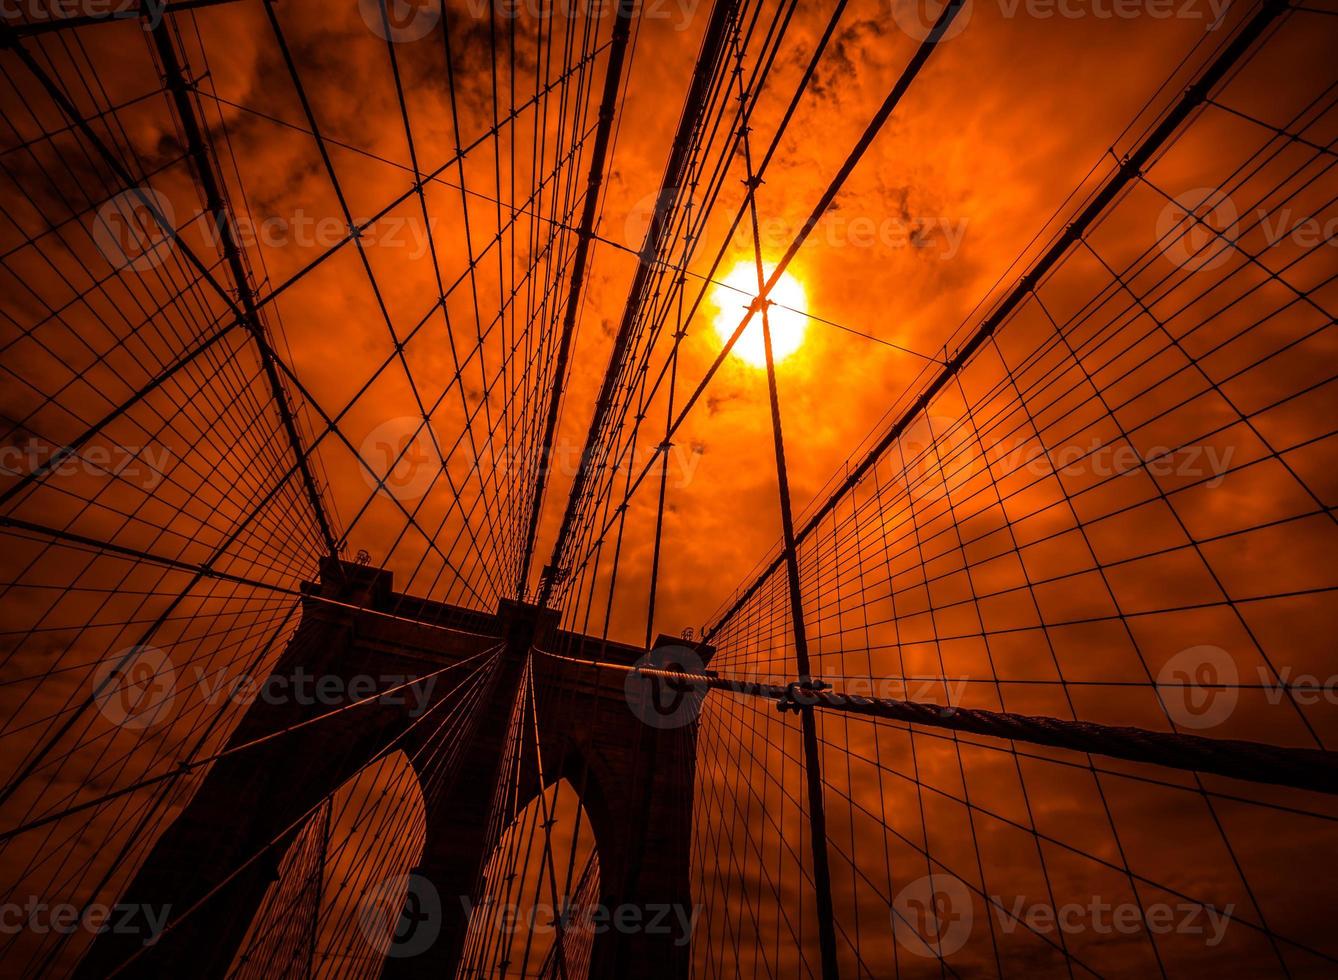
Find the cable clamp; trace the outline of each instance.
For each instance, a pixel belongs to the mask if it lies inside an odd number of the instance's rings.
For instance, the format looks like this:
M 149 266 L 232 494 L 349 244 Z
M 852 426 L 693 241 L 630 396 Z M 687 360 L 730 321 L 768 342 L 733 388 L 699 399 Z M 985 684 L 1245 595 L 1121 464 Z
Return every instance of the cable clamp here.
M 788 684 L 784 693 L 778 701 L 776 707 L 779 712 L 784 713 L 788 711 L 792 711 L 797 714 L 805 707 L 811 707 L 816 701 L 815 695 L 822 691 L 833 689 L 831 685 L 819 679 L 813 678 L 807 680 L 795 681 Z M 798 696 L 802 693 L 803 697 Z

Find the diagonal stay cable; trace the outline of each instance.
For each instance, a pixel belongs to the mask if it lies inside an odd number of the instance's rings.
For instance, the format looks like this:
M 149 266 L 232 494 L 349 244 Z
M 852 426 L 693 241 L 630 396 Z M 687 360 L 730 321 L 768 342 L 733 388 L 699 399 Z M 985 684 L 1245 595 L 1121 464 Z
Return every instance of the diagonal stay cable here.
M 549 392 L 536 476 L 536 486 L 532 498 L 516 590 L 517 597 L 524 595 L 548 478 L 552 468 L 552 454 L 562 400 L 561 395 L 566 384 L 571 347 L 582 297 L 590 248 L 601 197 L 599 192 L 602 185 L 623 77 L 623 66 L 629 42 L 634 0 L 620 0 L 615 16 L 612 39 L 599 110 L 599 123 L 591 155 L 579 235 L 572 265 L 551 387 Z
M 934 25 L 845 159 L 787 249 L 775 265 L 755 303 L 751 305 L 676 417 L 670 431 L 672 435 L 680 428 L 728 357 L 760 307 L 831 205 L 867 150 L 926 63 L 954 18 L 962 8 L 965 0 L 950 0 Z M 658 452 L 646 463 L 621 502 L 626 505 L 658 461 Z M 566 544 L 566 538 L 555 543 L 554 564 L 560 564 L 560 555 Z M 612 526 L 610 520 L 595 539 L 602 540 Z M 589 557 L 588 551 L 579 563 L 582 567 Z M 541 594 L 541 602 L 547 599 L 546 592 Z
M 499 647 L 492 647 L 457 662 L 328 711 L 236 745 L 231 746 L 206 757 L 181 760 L 171 769 L 77 804 L 55 813 L 51 813 L 0 833 L 0 844 L 27 832 L 153 785 L 182 777 L 202 767 L 270 742 L 296 731 L 318 724 L 330 718 L 384 699 L 390 696 L 409 689 L 496 651 Z M 156 705 L 145 705 L 146 710 L 152 710 Z
M 796 532 L 796 543 L 804 541 L 837 505 L 852 490 L 974 354 L 1101 215 L 1129 182 L 1133 181 L 1196 108 L 1204 102 L 1221 79 L 1288 8 L 1285 0 L 1266 0 L 1262 7 L 1219 54 L 1140 145 L 1122 160 L 1114 172 L 1029 270 L 1027 271 L 912 404 L 895 422 Z M 741 609 L 783 561 L 783 556 L 777 556 L 709 629 L 703 639 L 710 640 Z

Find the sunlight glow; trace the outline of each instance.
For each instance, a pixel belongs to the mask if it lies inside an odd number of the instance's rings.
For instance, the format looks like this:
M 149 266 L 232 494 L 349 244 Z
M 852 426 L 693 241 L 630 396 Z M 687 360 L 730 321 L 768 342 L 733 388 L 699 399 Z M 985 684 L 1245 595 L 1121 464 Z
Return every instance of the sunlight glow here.
M 778 363 L 802 347 L 807 327 L 807 316 L 797 311 L 807 308 L 804 288 L 788 273 L 784 273 L 768 295 L 773 304 L 768 311 L 774 360 Z M 744 262 L 736 266 L 720 285 L 715 285 L 712 298 L 719 311 L 715 321 L 715 329 L 722 343 L 729 339 L 757 292 L 756 264 Z M 761 318 L 755 315 L 733 349 L 733 354 L 755 367 L 765 368 L 765 350 Z

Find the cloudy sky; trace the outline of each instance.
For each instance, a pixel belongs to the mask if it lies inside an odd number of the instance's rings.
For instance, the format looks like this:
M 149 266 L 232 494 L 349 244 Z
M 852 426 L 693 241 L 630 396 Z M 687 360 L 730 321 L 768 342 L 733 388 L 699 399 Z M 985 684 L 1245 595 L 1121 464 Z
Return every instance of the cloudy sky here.
M 26 41 L 33 65 L 5 55 L 4 206 L 6 489 L 6 517 L 172 558 L 183 567 L 150 573 L 49 552 L 17 530 L 7 557 L 5 699 L 19 759 L 86 697 L 89 679 L 158 616 L 156 645 L 228 673 L 249 639 L 284 629 L 288 604 L 262 591 L 191 594 L 184 569 L 201 563 L 285 589 L 311 577 L 325 546 L 252 343 L 229 327 L 229 304 L 258 302 L 336 539 L 390 571 L 404 593 L 487 609 L 536 578 L 552 550 L 711 9 L 706 0 L 647 0 L 639 6 L 603 181 L 533 561 L 522 569 L 524 533 L 608 57 L 612 9 L 473 1 L 372 3 L 238 0 L 174 18 L 172 37 L 228 199 L 251 283 L 238 292 L 209 219 L 151 35 L 131 21 Z M 1171 728 L 1148 679 L 1186 649 L 1225 649 L 1240 672 L 1322 671 L 1333 624 L 1321 597 L 1333 584 L 1333 474 L 1322 456 L 1333 408 L 1331 155 L 1334 18 L 1301 11 L 1286 18 L 1107 215 L 974 365 L 902 438 L 847 530 L 821 529 L 803 557 L 816 655 L 830 677 L 976 677 L 954 700 L 989 707 Z M 772 293 L 778 385 L 792 500 L 802 519 L 920 390 L 1255 8 L 1222 0 L 969 0 Z M 762 264 L 777 263 L 921 43 L 939 9 L 899 0 L 850 0 L 785 129 L 777 129 L 832 13 L 831 4 L 750 5 L 726 56 L 767 81 L 750 95 L 749 153 L 777 145 L 755 199 Z M 1295 971 L 1314 969 L 1316 893 L 1289 888 L 1255 808 L 1220 816 L 1192 792 L 1125 788 L 1128 811 L 1100 820 L 1096 776 L 984 752 L 971 778 L 1024 824 L 1033 810 L 1083 855 L 1060 875 L 1078 892 L 1112 860 L 1167 888 L 1233 898 L 1293 923 Z M 775 550 L 781 529 L 766 379 L 753 326 L 671 441 L 654 633 L 703 628 Z M 733 91 L 718 127 L 704 137 L 697 165 L 721 187 L 687 267 L 687 318 L 671 305 L 667 323 L 681 330 L 675 405 L 697 386 L 756 290 L 752 222 L 729 235 L 748 177 Z M 930 842 L 923 809 L 897 847 L 946 854 L 944 867 L 1048 876 L 1038 835 L 1002 820 Z M 659 476 L 628 502 L 609 633 L 637 644 L 645 632 Z M 81 716 L 68 766 L 19 801 L 41 813 L 52 794 L 153 769 L 131 732 L 102 732 Z M 778 577 L 721 634 L 721 662 L 731 669 L 788 673 L 792 646 Z M 1219 733 L 1314 747 L 1334 737 L 1334 705 L 1279 704 L 1250 691 Z M 795 730 L 760 710 L 716 701 L 703 727 L 774 788 L 784 782 L 754 736 L 793 754 Z M 32 482 L 33 469 L 208 338 L 213 347 L 85 447 L 91 467 Z M 1014 412 L 991 388 L 1013 371 L 1055 394 L 987 448 L 978 412 Z M 1196 450 L 1184 471 L 1107 482 L 1093 463 L 1062 473 L 1034 457 L 1137 462 L 1158 447 Z M 908 738 L 886 750 L 950 796 L 968 784 L 960 747 L 930 744 L 916 760 Z M 1144 299 L 1115 330 L 1124 346 L 1082 332 L 1115 290 L 1111 270 L 1136 267 Z M 1233 265 L 1167 225 L 1197 207 L 1256 257 Z M 867 774 L 840 776 L 851 852 L 874 839 L 854 811 L 894 792 Z M 599 631 L 611 572 L 608 537 L 593 584 L 570 593 L 567 624 Z M 1089 355 L 1019 365 L 1058 323 L 1071 323 Z M 634 474 L 663 437 L 668 391 L 645 403 Z M 1201 841 L 1216 835 L 1167 882 L 1157 871 L 1167 839 Z M 762 882 L 760 858 L 717 894 L 738 915 L 737 888 L 795 886 Z M 845 753 L 878 749 L 881 736 L 853 728 L 823 735 Z M 1255 930 L 1239 940 L 1242 963 L 1283 959 Z M 1042 477 L 967 513 L 982 485 L 1012 487 L 1022 472 Z M 1293 814 L 1296 839 L 1323 840 L 1328 822 Z M 92 121 L 72 133 L 51 88 Z M 847 918 L 868 898 L 849 864 Z M 144 216 L 147 201 L 178 231 L 175 244 Z M 111 743 L 131 762 L 112 775 L 99 768 Z M 1167 421 L 1159 413 L 1184 393 L 1204 399 Z M 1171 349 L 1139 347 L 1143 329 L 1164 330 Z M 890 543 L 909 520 L 914 553 Z M 929 542 L 961 525 L 948 554 Z M 50 7 L 36 3 L 18 19 L 43 22 Z M 706 779 L 728 767 L 705 754 Z

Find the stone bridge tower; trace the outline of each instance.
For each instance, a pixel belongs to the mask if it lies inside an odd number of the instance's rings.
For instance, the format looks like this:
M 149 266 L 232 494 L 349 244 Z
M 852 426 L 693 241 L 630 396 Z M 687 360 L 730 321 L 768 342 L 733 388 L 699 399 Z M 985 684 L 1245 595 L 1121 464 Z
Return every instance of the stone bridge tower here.
M 326 559 L 318 582 L 306 584 L 300 624 L 272 674 L 290 678 L 299 667 L 309 675 L 418 677 L 504 644 L 463 750 L 442 792 L 426 795 L 426 844 L 415 873 L 428 878 L 442 898 L 437 939 L 419 956 L 386 959 L 383 977 L 454 978 L 486 849 L 485 834 L 515 696 L 530 649 L 566 649 L 576 659 L 632 664 L 646 651 L 558 631 L 556 611 L 507 601 L 492 615 L 397 595 L 389 572 Z M 292 839 L 285 831 L 396 739 L 410 760 L 432 754 L 414 752 L 425 736 L 412 727 L 406 707 L 376 703 L 303 727 L 214 763 L 195 795 L 157 843 L 121 900 L 191 912 L 118 976 L 220 978 L 225 975 Z M 622 904 L 693 906 L 688 879 L 696 724 L 670 728 L 647 725 L 628 707 L 626 672 L 535 656 L 535 691 L 569 695 L 535 697 L 546 785 L 565 777 L 578 791 L 596 840 L 601 902 L 609 908 Z M 659 933 L 622 934 L 610 929 L 595 936 L 589 976 L 603 980 L 630 977 L 687 977 L 689 946 Z M 327 706 L 254 702 L 228 742 L 240 745 L 332 710 Z M 103 978 L 139 950 L 139 937 L 102 934 L 79 966 L 78 977 Z M 531 768 L 519 781 L 533 799 L 539 775 Z M 681 642 L 662 636 L 656 647 Z

